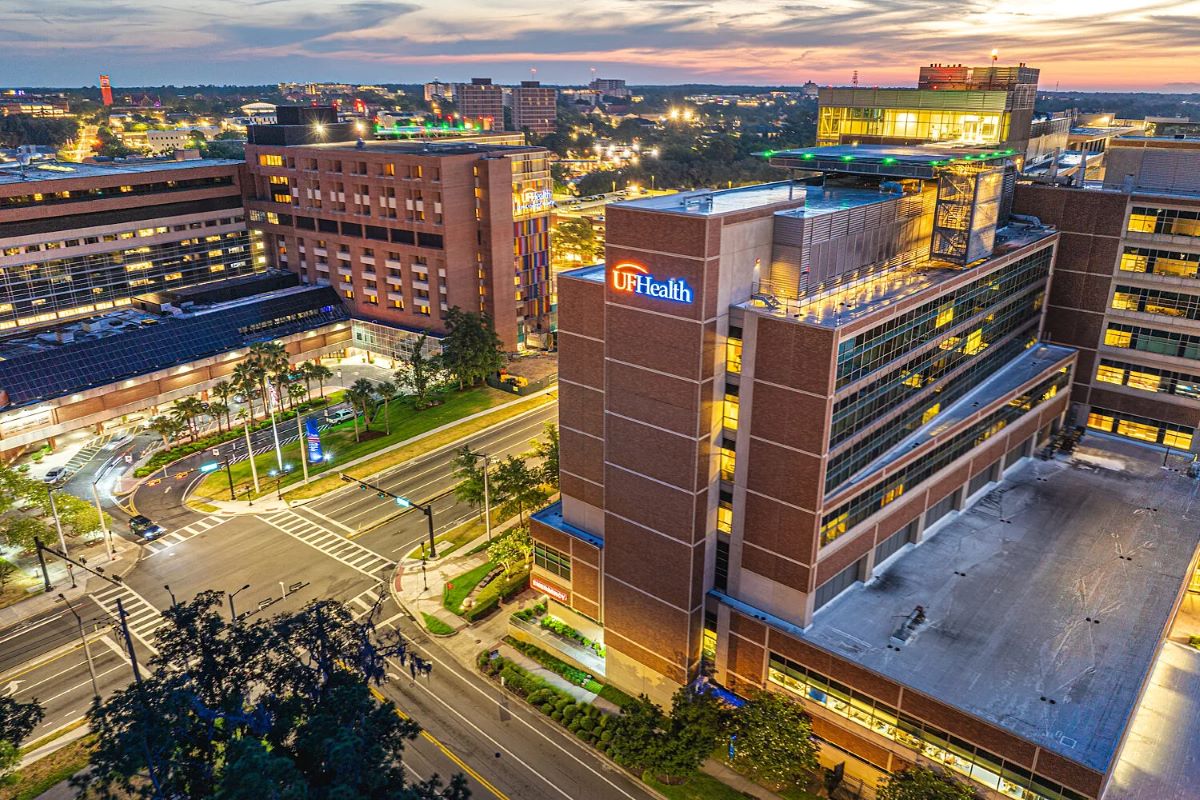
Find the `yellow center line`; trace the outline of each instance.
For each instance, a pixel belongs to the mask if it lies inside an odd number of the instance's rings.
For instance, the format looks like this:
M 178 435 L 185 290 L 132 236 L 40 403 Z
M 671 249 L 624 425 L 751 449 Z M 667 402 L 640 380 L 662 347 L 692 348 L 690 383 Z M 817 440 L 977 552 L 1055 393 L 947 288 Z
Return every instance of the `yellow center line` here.
M 427 731 L 422 728 L 420 736 L 433 744 L 455 764 L 487 790 L 500 800 L 510 800 L 507 796 L 455 754 L 435 737 Z M 384 702 L 388 699 L 374 687 L 369 687 L 372 694 L 379 702 Z M 402 719 L 408 720 L 412 718 L 393 704 L 396 712 Z

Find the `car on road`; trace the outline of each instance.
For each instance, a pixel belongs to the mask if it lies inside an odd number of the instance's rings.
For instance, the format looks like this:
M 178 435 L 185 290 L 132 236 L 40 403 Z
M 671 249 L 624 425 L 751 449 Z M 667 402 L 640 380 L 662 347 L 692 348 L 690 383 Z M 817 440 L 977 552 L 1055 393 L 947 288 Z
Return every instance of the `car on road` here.
M 326 417 L 330 424 L 334 425 L 351 420 L 356 416 L 355 412 L 349 409 L 342 408 L 342 409 L 333 410 L 326 412 Z
M 155 524 L 151 525 L 141 530 L 137 535 L 142 541 L 148 542 L 159 538 L 168 532 L 162 526 Z
M 149 518 L 143 515 L 137 515 L 130 518 L 129 525 L 131 533 L 136 535 L 140 535 L 141 531 L 150 527 L 154 526 L 155 523 Z
M 56 484 L 66 480 L 69 475 L 69 470 L 64 466 L 54 467 L 47 471 L 43 478 L 44 481 L 49 484 Z

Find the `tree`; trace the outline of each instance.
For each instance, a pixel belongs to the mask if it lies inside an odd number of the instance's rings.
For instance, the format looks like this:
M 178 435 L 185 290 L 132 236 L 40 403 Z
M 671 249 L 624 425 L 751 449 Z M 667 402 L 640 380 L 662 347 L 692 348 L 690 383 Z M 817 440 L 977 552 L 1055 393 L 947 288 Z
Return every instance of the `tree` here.
M 322 364 L 315 362 L 309 362 L 306 371 L 306 376 L 311 376 L 311 378 L 318 381 L 319 387 L 319 395 L 324 397 L 324 382 L 330 379 L 334 376 L 333 372 L 329 368 Z
M 230 408 L 226 403 L 219 401 L 215 401 L 208 404 L 208 411 L 218 423 L 218 434 L 222 433 L 222 420 L 229 420 Z
M 542 482 L 553 486 L 556 490 L 559 486 L 559 431 L 557 425 L 552 422 L 547 422 L 544 427 L 545 439 L 532 441 L 535 455 L 544 459 L 539 471 Z
M 4 589 L 17 573 L 17 567 L 10 562 L 4 559 L 0 559 L 0 592 Z
M 236 387 L 228 380 L 222 380 L 215 384 L 210 390 L 210 394 L 215 397 L 228 408 L 230 399 L 237 391 Z M 226 420 L 230 427 L 232 427 L 228 411 L 226 413 Z
M 173 414 L 178 419 L 184 422 L 193 436 L 198 434 L 196 420 L 198 416 L 208 413 L 208 405 L 196 397 L 186 397 L 175 401 Z
M 371 412 L 375 405 L 374 396 L 375 385 L 367 378 L 358 378 L 346 392 L 346 398 L 350 403 L 355 412 L 362 414 L 364 423 L 364 431 L 368 431 L 371 420 Z M 357 439 L 357 422 L 356 424 L 356 441 Z
M 559 261 L 566 261 L 577 264 L 589 264 L 595 258 L 598 247 L 598 242 L 591 222 L 586 219 L 564 219 L 557 224 L 551 235 L 552 255 Z
M 90 771 L 76 779 L 76 785 L 103 798 L 210 797 L 232 799 L 293 798 L 300 800 L 339 800 L 343 798 L 427 800 L 440 796 L 463 800 L 468 796 L 460 777 L 443 791 L 436 780 L 408 785 L 401 760 L 402 748 L 421 730 L 414 722 L 399 715 L 391 701 L 376 701 L 370 687 L 384 683 L 389 661 L 405 665 L 414 656 L 398 632 L 380 633 L 369 620 L 355 621 L 347 607 L 333 601 L 314 601 L 298 612 L 253 621 L 229 622 L 224 613 L 224 594 L 210 590 L 164 611 L 165 623 L 155 635 L 158 654 L 149 661 L 150 673 L 142 682 L 119 691 L 88 711 L 89 724 L 98 737 Z
M 941 774 L 921 765 L 917 765 L 885 777 L 876 790 L 876 800 L 979 800 L 980 796 L 972 787 L 948 775 Z
M 488 546 L 487 551 L 489 560 L 500 564 L 506 572 L 510 572 L 514 567 L 527 563 L 532 554 L 533 544 L 527 528 L 523 527 L 517 527 L 492 541 Z
M 663 776 L 676 780 L 685 779 L 696 773 L 704 762 L 727 736 L 730 715 L 726 707 L 711 694 L 706 692 L 698 693 L 690 687 L 682 687 L 672 696 L 672 710 L 667 734 L 660 743 L 660 748 L 651 768 Z
M 385 428 L 386 435 L 390 436 L 390 401 L 398 395 L 399 391 L 398 387 L 393 382 L 385 380 L 375 383 L 375 392 L 382 400 L 384 404 Z
M 414 344 L 403 365 L 394 375 L 396 382 L 402 385 L 407 385 L 412 391 L 414 406 L 419 409 L 432 405 L 431 396 L 436 386 L 437 373 L 441 368 L 441 357 L 437 355 L 429 356 L 424 351 L 428 336 L 423 333 Z
M 150 423 L 150 427 L 163 438 L 163 447 L 169 446 L 172 439 L 183 430 L 184 424 L 181 420 L 164 415 L 160 415 L 153 418 Z
M 459 482 L 455 484 L 454 493 L 457 500 L 470 504 L 480 510 L 480 518 L 483 519 L 483 510 L 485 499 L 484 472 L 482 456 L 471 449 L 469 445 L 464 445 L 455 451 L 455 456 L 452 463 L 454 468 L 453 477 Z
M 547 499 L 547 494 L 542 485 L 540 473 L 530 468 L 524 459 L 516 456 L 509 456 L 497 465 L 492 483 L 496 490 L 497 499 L 503 499 L 502 513 L 507 517 L 515 513 L 519 515 L 521 526 L 525 521 L 525 513 L 538 507 Z
M 734 763 L 749 774 L 769 784 L 779 787 L 803 781 L 806 773 L 817 768 L 817 745 L 813 740 L 810 719 L 799 704 L 772 692 L 761 692 L 750 698 L 736 713 L 733 726 L 736 737 L 734 748 Z
M 20 703 L 9 697 L 0 697 L 0 784 L 9 776 L 19 763 L 20 759 L 19 747 L 21 743 L 44 718 L 44 710 L 36 700 L 30 703 Z
M 643 694 L 633 703 L 623 706 L 619 715 L 611 720 L 607 728 L 612 734 L 608 754 L 619 764 L 639 771 L 649 768 L 656 759 L 666 721 L 666 717 L 661 707 L 653 703 Z
M 503 366 L 504 358 L 501 341 L 493 328 L 491 318 L 485 313 L 465 312 L 456 306 L 449 309 L 445 321 L 448 332 L 442 342 L 442 366 L 452 374 L 458 383 L 460 390 L 467 386 L 475 385 Z
M 308 393 L 306 387 L 297 382 L 295 383 L 289 383 L 287 387 L 287 396 L 292 407 L 295 408 L 299 401 L 303 400 Z

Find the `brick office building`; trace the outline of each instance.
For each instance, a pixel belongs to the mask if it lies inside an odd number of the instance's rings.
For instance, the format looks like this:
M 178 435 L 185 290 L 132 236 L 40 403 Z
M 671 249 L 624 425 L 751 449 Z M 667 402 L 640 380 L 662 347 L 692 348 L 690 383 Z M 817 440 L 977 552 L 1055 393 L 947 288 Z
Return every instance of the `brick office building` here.
M 1053 483 L 1029 457 L 1063 423 L 1074 369 L 1075 351 L 1042 341 L 1044 302 L 1059 234 L 1049 227 L 999 218 L 1007 157 L 984 152 L 868 147 L 792 151 L 774 156 L 779 165 L 827 173 L 821 187 L 784 183 L 634 201 L 609 207 L 606 264 L 560 275 L 561 502 L 533 516 L 534 587 L 550 598 L 551 611 L 606 647 L 601 663 L 575 659 L 624 689 L 660 700 L 701 672 L 743 694 L 764 687 L 796 697 L 811 712 L 825 751 L 884 772 L 921 760 L 955 771 L 991 797 L 1051 800 L 1100 797 L 1196 543 L 1180 533 L 1167 537 L 1146 572 L 1088 564 L 1107 535 L 1087 525 L 1064 526 L 1056 499 L 1033 505 L 1036 525 L 981 537 L 970 520 L 988 519 L 993 487 Z M 1075 611 L 1062 589 L 1075 572 L 1116 594 L 1105 629 L 1086 640 L 1072 638 Z M 1012 524 L 1001 512 L 988 525 Z
M 487 130 L 505 130 L 504 99 L 504 88 L 492 82 L 491 78 L 474 78 L 470 83 L 454 85 L 453 98 L 458 111 L 464 119 L 479 123 Z
M 542 87 L 539 81 L 522 81 L 521 85 L 511 88 L 513 128 L 518 131 L 528 130 L 538 136 L 554 133 L 557 129 L 556 107 L 557 103 L 557 89 L 550 87 Z
M 1079 349 L 1079 364 L 1072 393 L 1076 421 L 1093 429 L 1194 453 L 1200 444 L 1195 433 L 1200 424 L 1200 221 L 1200 139 L 1132 137 L 1112 140 L 1106 156 L 1106 175 L 1102 187 L 1070 188 L 1020 183 L 1015 194 L 1014 211 L 1033 216 L 1060 229 L 1061 241 L 1054 287 L 1050 295 L 1046 338 Z
M 545 149 L 468 143 L 355 141 L 287 146 L 259 143 L 252 130 L 247 156 L 251 174 L 247 202 L 253 222 L 263 230 L 269 255 L 279 267 L 298 273 L 306 283 L 333 285 L 356 320 L 356 343 L 391 357 L 419 332 L 445 333 L 444 316 L 451 307 L 488 312 L 507 350 L 547 344 L 552 327 L 548 227 L 551 183 Z

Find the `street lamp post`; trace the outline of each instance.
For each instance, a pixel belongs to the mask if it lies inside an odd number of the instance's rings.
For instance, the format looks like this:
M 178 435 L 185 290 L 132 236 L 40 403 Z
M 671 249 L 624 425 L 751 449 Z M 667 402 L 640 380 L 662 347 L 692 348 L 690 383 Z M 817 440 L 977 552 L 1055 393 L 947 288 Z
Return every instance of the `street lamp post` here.
M 233 624 L 238 624 L 239 620 L 235 610 L 235 606 L 234 599 L 236 595 L 251 587 L 247 584 L 232 593 L 227 592 L 228 601 L 231 617 Z
M 256 466 L 251 441 L 249 429 L 249 420 L 247 419 L 244 424 L 245 439 L 252 477 L 255 495 L 259 493 L 260 489 Z
M 112 541 L 111 533 L 105 521 L 105 516 L 101 504 L 97 486 L 99 479 L 98 477 L 92 484 L 92 492 L 102 532 L 105 541 L 109 561 L 115 560 L 115 553 Z
M 54 491 L 53 487 L 48 487 L 48 497 L 59 540 L 60 546 L 64 555 L 70 555 L 68 550 L 54 499 Z M 71 579 L 72 588 L 77 588 L 76 580 L 74 575 L 72 562 L 68 560 L 67 565 L 68 573 Z
M 76 620 L 78 630 L 83 646 L 86 661 L 93 689 L 94 696 L 96 700 L 100 700 L 100 694 L 92 658 L 90 651 L 90 646 L 85 634 L 81 617 L 63 593 L 59 593 L 57 597 L 65 603 Z
M 270 470 L 269 475 L 275 479 L 278 499 L 282 500 L 281 484 L 284 476 L 291 471 L 291 464 L 286 464 L 282 466 L 282 471 Z

